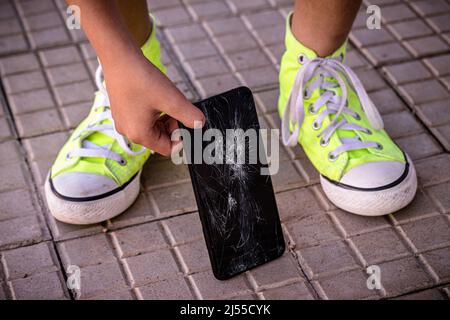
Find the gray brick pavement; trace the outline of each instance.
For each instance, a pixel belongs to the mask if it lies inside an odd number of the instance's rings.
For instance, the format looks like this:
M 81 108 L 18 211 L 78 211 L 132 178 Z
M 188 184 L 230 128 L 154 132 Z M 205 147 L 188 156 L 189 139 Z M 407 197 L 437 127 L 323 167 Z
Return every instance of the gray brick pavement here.
M 450 121 L 448 109 L 450 93 L 449 47 L 450 43 L 450 0 L 401 0 L 379 1 L 365 0 L 364 5 L 381 4 L 383 20 L 382 30 L 369 32 L 365 26 L 365 8 L 361 9 L 351 34 L 347 62 L 362 79 L 370 96 L 381 112 L 388 132 L 414 159 L 419 178 L 418 195 L 410 206 L 388 217 L 367 218 L 351 215 L 336 208 L 326 199 L 318 185 L 318 175 L 300 147 L 281 149 L 280 173 L 272 178 L 288 249 L 283 257 L 225 282 L 216 281 L 212 276 L 187 168 L 154 155 L 144 168 L 141 192 L 135 204 L 120 216 L 101 224 L 86 226 L 73 226 L 58 222 L 47 211 L 42 193 L 43 182 L 56 153 L 71 131 L 88 112 L 95 88 L 93 74 L 97 65 L 95 53 L 82 32 L 64 29 L 65 5 L 64 0 L 5 0 L 0 3 L 0 73 L 4 96 L 0 97 L 0 178 L 2 182 L 0 189 L 0 299 L 52 298 L 57 299 L 348 299 L 450 299 Z M 280 123 L 276 108 L 279 60 L 283 51 L 284 19 L 293 6 L 290 0 L 211 1 L 155 0 L 149 3 L 158 21 L 164 61 L 170 77 L 189 99 L 194 100 L 240 85 L 249 85 L 255 94 L 261 125 L 268 128 L 279 127 Z M 69 264 L 81 267 L 82 294 L 68 290 L 65 284 Z M 374 264 L 381 266 L 382 289 L 368 290 L 366 268 Z

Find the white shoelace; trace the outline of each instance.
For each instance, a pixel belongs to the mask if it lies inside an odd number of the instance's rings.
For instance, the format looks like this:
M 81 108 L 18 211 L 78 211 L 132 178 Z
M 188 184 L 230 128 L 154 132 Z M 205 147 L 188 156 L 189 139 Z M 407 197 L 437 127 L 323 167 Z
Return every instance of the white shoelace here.
M 333 121 L 317 135 L 321 138 L 320 144 L 326 147 L 331 137 L 338 129 L 345 130 L 357 130 L 371 134 L 370 130 L 362 126 L 347 121 L 344 117 L 338 120 L 341 114 L 346 113 L 359 120 L 360 116 L 347 105 L 348 89 L 344 80 L 348 82 L 359 98 L 364 112 L 373 128 L 378 130 L 383 128 L 383 121 L 378 111 L 371 101 L 356 74 L 348 67 L 337 59 L 315 58 L 310 60 L 302 54 L 299 58 L 303 65 L 298 72 L 282 118 L 282 135 L 283 143 L 288 146 L 296 146 L 305 114 L 304 105 L 304 98 L 309 98 L 311 93 L 318 87 L 321 93 L 320 97 L 308 107 L 308 111 L 312 114 L 318 113 L 319 109 L 325 105 L 326 107 L 316 118 L 313 124 L 314 130 L 321 130 L 323 120 L 329 115 L 334 115 Z M 342 145 L 330 152 L 328 156 L 329 160 L 333 161 L 343 152 L 374 147 L 379 149 L 383 148 L 379 143 L 370 141 L 361 141 L 358 136 L 353 138 L 341 138 Z M 343 95 L 338 97 L 330 88 L 340 87 Z M 290 134 L 290 123 L 298 124 Z M 335 78 L 338 83 L 326 81 L 326 78 Z M 315 78 L 308 86 L 306 83 Z
M 110 145 L 109 144 L 101 146 L 94 144 L 86 139 L 95 132 L 99 132 L 116 140 L 121 148 L 128 154 L 132 156 L 136 156 L 145 152 L 146 148 L 142 146 L 140 150 L 136 152 L 132 150 L 132 146 L 128 139 L 117 132 L 115 128 L 114 123 L 109 105 L 110 105 L 108 95 L 103 84 L 102 75 L 102 69 L 100 64 L 96 71 L 95 77 L 96 85 L 102 96 L 102 99 L 96 108 L 103 108 L 104 110 L 91 120 L 87 127 L 80 132 L 74 139 L 81 138 L 81 147 L 70 151 L 67 155 L 68 158 L 77 157 L 81 157 L 90 158 L 95 157 L 111 159 L 117 161 L 120 165 L 125 165 L 126 163 L 125 159 L 115 152 L 109 150 Z M 110 123 L 102 123 L 102 122 L 109 119 Z

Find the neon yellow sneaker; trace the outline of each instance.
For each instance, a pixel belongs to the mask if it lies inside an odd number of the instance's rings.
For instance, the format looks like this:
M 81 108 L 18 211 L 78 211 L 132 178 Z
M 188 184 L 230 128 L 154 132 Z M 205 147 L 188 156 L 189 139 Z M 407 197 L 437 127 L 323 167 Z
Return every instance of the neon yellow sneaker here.
M 383 129 L 383 122 L 376 108 L 371 101 L 358 78 L 352 70 L 344 64 L 346 52 L 346 43 L 328 58 L 321 58 L 313 51 L 304 46 L 296 40 L 290 29 L 291 14 L 287 19 L 285 40 L 286 51 L 282 57 L 280 75 L 280 94 L 278 107 L 282 120 L 282 135 L 284 144 L 290 146 L 300 143 L 309 159 L 321 175 L 320 180 L 325 194 L 337 207 L 359 215 L 376 216 L 395 212 L 411 202 L 416 192 L 417 180 L 414 167 L 408 156 L 394 143 Z
M 111 218 L 121 213 L 133 203 L 139 194 L 140 178 L 142 167 L 150 155 L 151 151 L 141 146 L 130 142 L 116 131 L 113 122 L 107 93 L 103 84 L 101 66 L 96 71 L 96 83 L 98 88 L 92 108 L 87 118 L 82 121 L 62 148 L 49 172 L 45 185 L 45 191 L 48 207 L 53 216 L 60 221 L 73 224 L 88 224 L 100 222 Z M 156 35 L 155 26 L 151 35 L 141 49 L 144 55 L 165 74 L 166 71 L 160 60 L 160 47 Z

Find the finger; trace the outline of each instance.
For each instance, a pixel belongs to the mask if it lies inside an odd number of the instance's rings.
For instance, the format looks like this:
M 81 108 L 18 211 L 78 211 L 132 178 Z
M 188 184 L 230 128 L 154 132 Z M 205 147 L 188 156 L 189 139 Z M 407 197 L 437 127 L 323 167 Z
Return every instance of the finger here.
M 201 110 L 196 107 L 192 104 L 186 99 L 182 98 L 177 102 L 164 107 L 162 107 L 162 111 L 166 113 L 176 120 L 180 121 L 184 125 L 189 128 L 203 127 L 205 121 L 205 117 Z
M 158 121 L 149 131 L 146 142 L 144 145 L 154 151 L 164 156 L 169 156 L 171 152 L 172 146 L 172 142 L 170 139 L 170 137 L 166 131 L 163 123 Z

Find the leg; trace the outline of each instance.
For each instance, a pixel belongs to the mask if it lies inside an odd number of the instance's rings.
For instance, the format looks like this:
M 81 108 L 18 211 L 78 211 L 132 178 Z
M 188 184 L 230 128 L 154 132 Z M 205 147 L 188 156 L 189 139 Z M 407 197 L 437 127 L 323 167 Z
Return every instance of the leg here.
M 320 56 L 325 57 L 331 54 L 340 47 L 347 37 L 361 4 L 361 0 L 295 0 L 294 14 L 292 20 L 292 31 L 297 40 L 313 50 Z
M 151 33 L 152 26 L 148 12 L 146 0 L 117 0 L 119 10 L 129 30 L 132 34 L 136 42 L 140 46 L 142 46 L 148 38 Z

